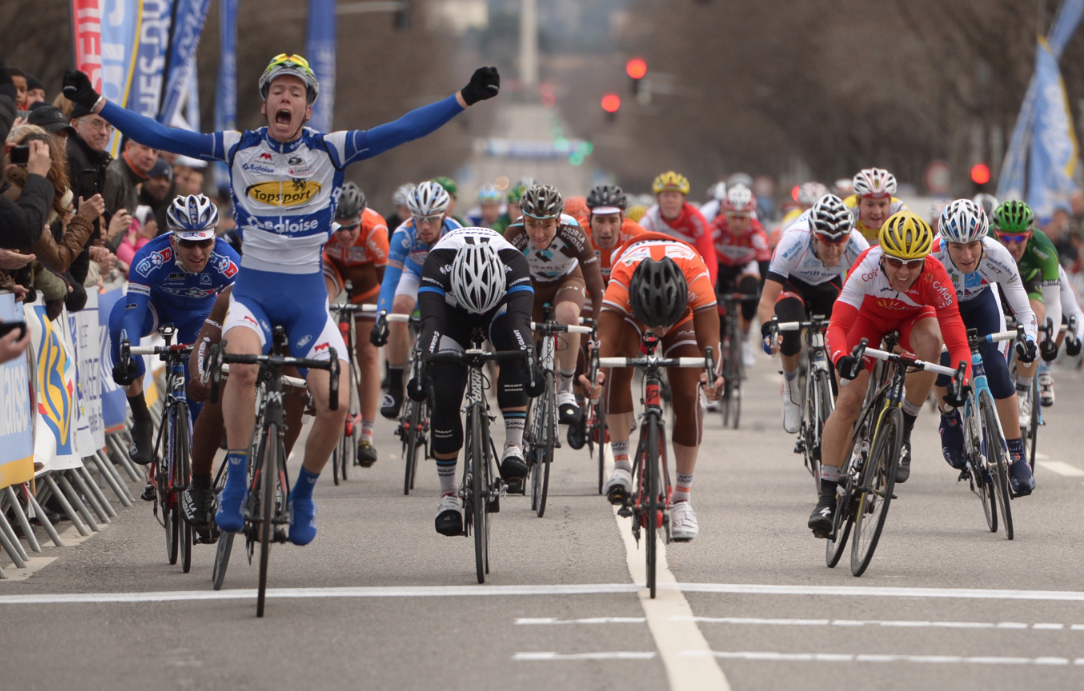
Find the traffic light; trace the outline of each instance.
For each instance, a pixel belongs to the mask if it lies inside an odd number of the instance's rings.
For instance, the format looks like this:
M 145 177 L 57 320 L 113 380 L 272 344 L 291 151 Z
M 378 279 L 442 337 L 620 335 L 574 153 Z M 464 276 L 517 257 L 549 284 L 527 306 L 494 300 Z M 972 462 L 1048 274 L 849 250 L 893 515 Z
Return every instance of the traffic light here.
M 609 122 L 613 122 L 621 105 L 621 101 L 618 95 L 613 93 L 610 93 L 603 96 L 601 100 L 602 109 L 607 113 L 607 119 Z
M 977 163 L 972 167 L 970 172 L 972 181 L 977 185 L 984 185 L 988 183 L 990 179 L 990 172 L 988 167 L 983 163 Z
M 626 65 L 626 72 L 631 79 L 632 94 L 637 95 L 640 93 L 641 83 L 647 72 L 647 66 L 645 61 L 640 58 L 633 58 L 628 61 Z

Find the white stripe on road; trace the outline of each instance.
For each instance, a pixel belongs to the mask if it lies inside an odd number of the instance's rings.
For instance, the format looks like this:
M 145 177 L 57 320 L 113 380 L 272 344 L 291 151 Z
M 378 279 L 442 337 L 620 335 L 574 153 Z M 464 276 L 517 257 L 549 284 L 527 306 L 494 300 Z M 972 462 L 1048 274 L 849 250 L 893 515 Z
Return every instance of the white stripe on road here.
M 1058 461 L 1046 461 L 1036 460 L 1038 465 L 1047 470 L 1066 477 L 1084 477 L 1084 471 L 1076 467 L 1066 463 Z
M 931 588 L 878 587 L 733 584 L 689 583 L 683 582 L 678 585 L 683 592 L 753 595 L 781 595 L 900 598 L 935 598 L 1068 601 L 1084 602 L 1084 591 L 1041 591 Z
M 807 627 L 812 626 L 862 627 L 880 627 L 952 629 L 968 629 L 1065 630 L 1067 625 L 1059 623 L 1039 623 L 1031 624 L 1016 622 L 968 622 L 934 621 L 882 620 L 840 620 L 818 619 L 780 619 L 696 616 L 691 619 L 698 623 L 742 625 L 793 626 Z M 1084 625 L 1071 625 L 1071 630 L 1084 630 Z
M 514 622 L 518 625 L 553 625 L 576 624 L 590 625 L 599 624 L 627 624 L 631 623 L 640 624 L 647 622 L 644 617 L 596 617 L 594 618 L 585 618 L 569 620 L 561 620 L 554 618 L 517 618 Z
M 1069 665 L 1084 666 L 1084 658 L 1071 659 L 1058 657 L 1040 657 L 1036 658 L 1016 657 L 981 656 L 914 655 L 866 654 L 800 653 L 762 652 L 733 652 L 711 651 L 706 654 L 720 659 L 729 659 L 777 662 L 781 661 L 854 662 L 893 662 L 951 664 L 1027 665 L 1065 666 Z M 692 658 L 698 657 L 705 654 L 699 651 L 689 651 L 685 654 Z
M 578 653 L 574 654 L 561 654 L 554 652 L 521 652 L 513 655 L 513 661 L 564 661 L 587 660 L 646 660 L 655 658 L 656 652 L 644 652 L 617 651 L 613 652 Z

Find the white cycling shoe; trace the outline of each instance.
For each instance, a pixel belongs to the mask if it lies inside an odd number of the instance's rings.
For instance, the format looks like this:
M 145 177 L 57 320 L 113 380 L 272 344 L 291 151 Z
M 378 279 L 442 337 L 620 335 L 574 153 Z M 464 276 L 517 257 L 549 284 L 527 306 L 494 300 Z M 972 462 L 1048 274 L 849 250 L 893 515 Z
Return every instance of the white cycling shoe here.
M 672 504 L 670 517 L 671 525 L 671 538 L 676 541 L 689 541 L 698 536 L 699 530 L 698 522 L 694 511 L 689 501 L 681 501 Z
M 1030 392 L 1022 392 L 1018 390 L 1018 396 L 1019 416 L 1022 427 L 1027 425 L 1031 417 L 1032 403 L 1030 396 Z
M 463 534 L 462 500 L 456 495 L 452 494 L 441 497 L 438 507 L 435 523 L 436 531 L 444 536 L 457 536 Z
M 632 478 L 631 471 L 616 467 L 611 476 L 604 486 L 603 493 L 612 504 L 618 505 L 623 503 L 625 499 L 631 495 L 632 491 Z
M 793 434 L 798 433 L 801 421 L 802 411 L 800 399 L 800 389 L 797 377 L 789 381 L 784 375 L 782 389 L 783 410 L 782 410 L 784 430 L 788 433 Z
M 745 368 L 750 368 L 756 365 L 756 359 L 755 348 L 749 341 L 743 341 L 741 345 L 742 360 Z

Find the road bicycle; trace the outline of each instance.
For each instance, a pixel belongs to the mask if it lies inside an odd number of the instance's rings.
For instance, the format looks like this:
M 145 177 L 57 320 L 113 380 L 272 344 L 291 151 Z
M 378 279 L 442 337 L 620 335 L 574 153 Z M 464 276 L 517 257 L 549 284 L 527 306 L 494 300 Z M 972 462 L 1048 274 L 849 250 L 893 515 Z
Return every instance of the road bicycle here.
M 361 465 L 358 458 L 358 444 L 361 440 L 362 420 L 359 392 L 359 384 L 361 380 L 361 372 L 357 354 L 356 325 L 356 314 L 361 313 L 371 313 L 375 311 L 375 305 L 361 305 L 346 303 L 330 305 L 330 311 L 337 314 L 337 323 L 349 355 L 349 377 L 350 397 L 348 411 L 339 440 L 332 454 L 333 483 L 337 485 L 348 478 L 348 468 Z
M 863 338 L 851 353 L 859 362 L 865 356 L 881 361 L 870 378 L 864 405 L 854 429 L 837 490 L 837 507 L 832 528 L 826 543 L 826 563 L 831 569 L 836 566 L 853 529 L 851 572 L 858 578 L 868 567 L 880 538 L 891 502 L 903 443 L 903 419 L 902 404 L 906 374 L 912 371 L 931 371 L 952 377 L 954 390 L 959 392 L 967 365 L 962 362 L 956 370 L 920 360 L 912 354 L 891 352 L 898 343 L 898 333 L 892 332 L 884 337 L 884 350 L 868 348 L 868 340 Z
M 719 404 L 724 427 L 731 426 L 734 430 L 739 428 L 741 411 L 743 382 L 746 378 L 741 346 L 746 340 L 747 336 L 741 330 L 739 316 L 740 311 L 739 303 L 759 300 L 759 296 L 740 293 L 723 293 L 716 297 L 723 304 L 725 313 L 720 317 L 725 321 L 724 328 L 725 336 L 721 345 L 722 373 L 724 380 L 724 388 Z
M 273 542 L 283 543 L 287 541 L 287 527 L 290 521 L 288 499 L 290 490 L 285 467 L 286 460 L 284 447 L 283 368 L 289 366 L 300 368 L 327 370 L 330 374 L 329 408 L 336 411 L 339 401 L 339 361 L 336 349 L 329 346 L 329 359 L 325 361 L 283 356 L 286 338 L 283 327 L 275 326 L 273 333 L 272 349 L 270 355 L 227 354 L 225 338 L 209 352 L 206 371 L 209 382 L 209 401 L 217 404 L 224 364 L 259 365 L 266 373 L 263 407 L 254 430 L 256 454 L 249 456 L 248 479 L 249 492 L 244 515 L 245 521 L 243 529 L 250 563 L 257 543 L 260 547 L 257 618 L 264 615 L 270 549 Z
M 637 485 L 631 494 L 625 498 L 619 510 L 619 515 L 632 518 L 632 532 L 638 544 L 641 537 L 641 531 L 645 532 L 647 585 L 651 599 L 656 597 L 656 554 L 658 541 L 669 544 L 671 539 L 670 526 L 671 482 L 665 445 L 665 425 L 662 403 L 662 369 L 670 367 L 704 368 L 710 382 L 716 377 L 713 348 L 705 348 L 705 357 L 664 358 L 654 354 L 661 340 L 649 330 L 641 337 L 641 350 L 646 354 L 636 358 L 614 357 L 598 358 L 598 366 L 605 368 L 635 367 L 643 372 L 642 412 L 639 417 L 640 436 L 634 458 L 632 474 Z
M 590 457 L 594 458 L 595 445 L 598 445 L 598 494 L 603 495 L 605 480 L 606 458 L 605 449 L 609 439 L 609 433 L 606 424 L 605 408 L 601 405 L 599 400 L 588 400 L 579 424 L 568 426 L 567 437 L 569 444 L 576 451 L 587 445 Z M 594 382 L 598 371 L 598 352 L 597 321 L 589 318 L 580 318 L 580 324 L 591 327 L 591 337 L 587 348 L 588 356 L 587 368 L 589 373 L 588 380 Z

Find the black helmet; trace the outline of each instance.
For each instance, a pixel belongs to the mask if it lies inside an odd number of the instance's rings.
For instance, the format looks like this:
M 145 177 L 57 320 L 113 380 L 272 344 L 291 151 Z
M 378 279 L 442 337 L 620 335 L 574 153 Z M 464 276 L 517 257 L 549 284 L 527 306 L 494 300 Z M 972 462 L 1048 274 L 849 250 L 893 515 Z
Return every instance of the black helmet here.
M 564 207 L 563 199 L 560 193 L 555 187 L 547 185 L 533 185 L 524 192 L 520 202 L 521 211 L 527 216 L 537 219 L 543 219 L 556 218 L 560 216 Z
M 675 262 L 667 256 L 660 260 L 644 259 L 634 271 L 629 287 L 630 305 L 636 318 L 650 328 L 661 328 L 673 326 L 683 315 L 688 303 L 688 285 L 683 272 Z
M 363 191 L 354 182 L 347 182 L 343 187 L 336 210 L 335 221 L 345 227 L 353 227 L 361 222 L 361 216 L 367 205 L 367 200 Z
M 589 209 L 593 209 L 603 207 L 614 207 L 623 210 L 627 209 L 627 199 L 625 193 L 619 186 L 604 185 L 600 185 L 593 188 L 587 196 L 586 204 Z

